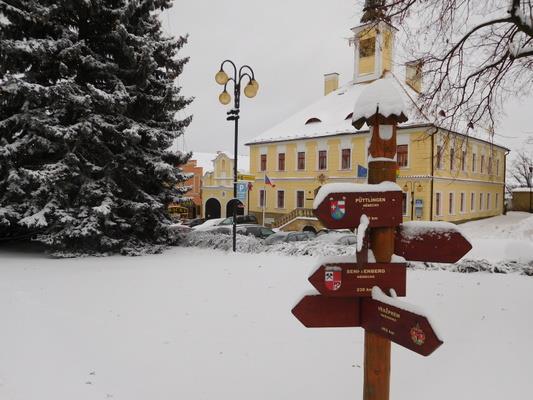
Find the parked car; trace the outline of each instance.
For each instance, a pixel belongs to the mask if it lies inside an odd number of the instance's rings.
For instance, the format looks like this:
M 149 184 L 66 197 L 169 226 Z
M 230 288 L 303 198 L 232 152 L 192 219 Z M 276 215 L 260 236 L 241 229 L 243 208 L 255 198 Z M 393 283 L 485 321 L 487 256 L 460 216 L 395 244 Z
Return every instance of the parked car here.
M 317 236 L 315 240 L 317 241 L 339 245 L 353 245 L 357 244 L 357 236 L 353 233 L 349 231 L 345 232 L 346 231 L 328 231 L 330 232 L 325 232 Z
M 347 229 L 331 229 L 323 228 L 318 231 L 316 235 L 319 236 L 332 233 L 338 233 L 351 234 L 352 232 L 351 230 Z
M 208 230 L 215 226 L 217 226 L 225 219 L 223 218 L 217 218 L 215 219 L 211 219 L 207 220 L 201 224 L 194 226 L 192 229 L 196 231 L 203 231 Z
M 183 234 L 185 234 L 191 231 L 191 228 L 181 223 L 175 223 L 169 225 L 169 229 L 173 232 Z
M 187 221 L 182 224 L 185 225 L 186 225 L 192 228 L 193 227 L 202 224 L 206 221 L 205 218 L 196 218 Z
M 244 225 L 239 225 L 237 228 L 237 233 L 248 236 L 252 236 L 263 239 L 268 237 L 275 233 L 272 229 L 267 228 L 257 224 L 249 224 Z
M 265 239 L 265 245 L 272 245 L 276 243 L 285 242 L 290 242 L 305 241 L 313 239 L 316 235 L 314 233 L 306 231 L 307 232 L 278 232 L 271 235 Z
M 258 223 L 257 218 L 253 215 L 238 215 L 236 219 L 236 223 L 239 224 L 256 224 Z M 228 217 L 221 222 L 220 225 L 232 225 L 233 223 L 233 217 Z

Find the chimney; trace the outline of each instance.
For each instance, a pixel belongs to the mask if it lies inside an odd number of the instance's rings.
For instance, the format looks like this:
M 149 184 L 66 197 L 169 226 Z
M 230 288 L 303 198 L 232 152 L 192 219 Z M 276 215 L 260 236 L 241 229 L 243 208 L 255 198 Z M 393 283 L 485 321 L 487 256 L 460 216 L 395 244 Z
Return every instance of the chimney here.
M 420 93 L 422 89 L 422 80 L 423 60 L 414 60 L 405 64 L 406 69 L 405 80 L 406 84 L 410 86 L 414 90 L 418 93 Z
M 332 92 L 338 89 L 339 85 L 339 74 L 337 73 L 330 73 L 324 75 L 324 95 L 327 95 Z

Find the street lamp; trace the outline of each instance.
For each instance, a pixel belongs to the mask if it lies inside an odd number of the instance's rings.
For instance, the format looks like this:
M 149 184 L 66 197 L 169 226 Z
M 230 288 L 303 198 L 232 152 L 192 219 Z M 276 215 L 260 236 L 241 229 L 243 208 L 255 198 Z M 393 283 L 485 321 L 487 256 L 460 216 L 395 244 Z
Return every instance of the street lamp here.
M 530 165 L 529 168 L 529 183 L 528 181 L 529 187 L 529 211 L 530 213 L 533 212 L 531 206 L 532 202 L 531 201 L 531 196 L 532 192 L 531 189 L 533 189 L 533 165 Z
M 417 192 L 420 192 L 424 189 L 419 181 L 411 182 L 412 181 L 407 181 L 404 186 L 403 188 L 405 192 L 410 191 L 411 203 L 411 221 L 415 220 L 414 219 L 414 197 L 415 187 Z
M 220 69 L 215 76 L 216 83 L 225 86 L 222 92 L 219 96 L 219 101 L 224 105 L 228 105 L 232 100 L 231 95 L 227 92 L 227 87 L 230 82 L 233 82 L 234 102 L 233 108 L 227 112 L 227 121 L 235 121 L 234 146 L 234 160 L 233 201 L 233 251 L 236 252 L 236 227 L 237 205 L 237 184 L 238 170 L 237 166 L 238 138 L 238 125 L 240 106 L 241 85 L 244 79 L 247 83 L 244 89 L 244 93 L 246 97 L 251 98 L 255 97 L 260 87 L 255 79 L 253 70 L 247 65 L 241 66 L 238 70 L 235 64 L 230 60 L 226 60 L 221 63 Z M 233 75 L 229 76 L 224 70 L 224 64 L 230 64 L 233 69 Z

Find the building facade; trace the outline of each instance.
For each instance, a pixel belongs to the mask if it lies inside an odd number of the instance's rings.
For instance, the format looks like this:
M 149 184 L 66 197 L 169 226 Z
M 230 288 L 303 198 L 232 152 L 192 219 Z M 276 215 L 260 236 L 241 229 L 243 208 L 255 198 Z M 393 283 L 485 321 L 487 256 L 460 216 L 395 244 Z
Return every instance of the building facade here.
M 220 151 L 214 155 L 211 161 L 212 167 L 204 173 L 202 180 L 202 217 L 209 219 L 216 218 L 228 217 L 233 215 L 233 207 L 237 207 L 238 215 L 242 215 L 247 211 L 248 199 L 248 193 L 240 200 L 234 200 L 233 193 L 233 170 L 234 160 L 231 154 Z M 238 156 L 238 168 L 241 174 L 248 172 L 249 158 L 245 156 Z M 248 186 L 246 181 L 246 187 Z
M 404 220 L 429 220 L 458 222 L 501 214 L 504 206 L 505 169 L 507 149 L 476 137 L 448 131 L 435 126 L 416 107 L 416 98 L 422 84 L 421 65 L 415 62 L 407 64 L 403 75 L 389 72 L 393 68 L 394 28 L 386 24 L 381 24 L 377 29 L 364 25 L 354 28 L 351 42 L 354 46 L 354 80 L 338 88 L 338 74 L 325 75 L 325 97 L 247 143 L 250 149 L 250 174 L 256 177 L 254 188 L 250 195 L 250 211 L 260 219 L 264 213 L 265 223 L 280 227 L 297 217 L 301 220 L 296 229 L 305 228 L 306 220 L 316 228 L 311 209 L 316 192 L 322 184 L 337 182 L 366 182 L 367 154 L 370 136 L 368 129 L 358 131 L 350 124 L 354 105 L 368 83 L 378 79 L 391 79 L 405 96 L 404 100 L 412 111 L 407 122 L 399 125 L 397 141 L 398 183 L 404 190 Z M 275 186 L 265 185 L 265 176 L 269 177 Z

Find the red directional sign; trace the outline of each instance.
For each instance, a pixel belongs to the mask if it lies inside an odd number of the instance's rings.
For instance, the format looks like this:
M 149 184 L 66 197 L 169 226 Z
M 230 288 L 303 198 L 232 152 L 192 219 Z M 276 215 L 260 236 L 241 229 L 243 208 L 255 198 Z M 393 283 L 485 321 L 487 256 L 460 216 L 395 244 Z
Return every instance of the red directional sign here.
M 322 294 L 326 296 L 337 297 L 366 297 L 371 296 L 372 287 L 377 286 L 387 293 L 391 289 L 395 290 L 398 296 L 405 296 L 406 292 L 406 263 L 366 263 L 361 266 L 355 263 L 331 263 L 319 267 L 309 278 L 310 283 Z
M 309 328 L 332 327 L 360 327 L 360 299 L 356 298 L 327 297 L 319 295 L 308 295 L 303 298 L 292 310 L 293 315 L 305 326 Z
M 393 227 L 399 225 L 402 221 L 402 191 L 386 191 L 384 192 L 365 192 L 343 193 L 330 193 L 314 211 L 317 218 L 329 229 L 353 229 L 359 226 L 361 217 L 364 213 L 369 219 L 369 227 Z
M 417 261 L 447 263 L 454 263 L 458 261 L 472 249 L 472 245 L 457 229 L 454 224 L 443 222 L 430 222 L 432 223 L 414 221 L 401 224 L 397 229 L 394 252 L 397 255 L 401 256 L 410 261 Z
M 393 342 L 424 356 L 428 356 L 440 346 L 443 342 L 438 338 L 431 325 L 426 317 L 395 306 L 369 298 L 362 299 L 361 316 L 361 324 L 365 330 L 369 331 L 384 337 Z

